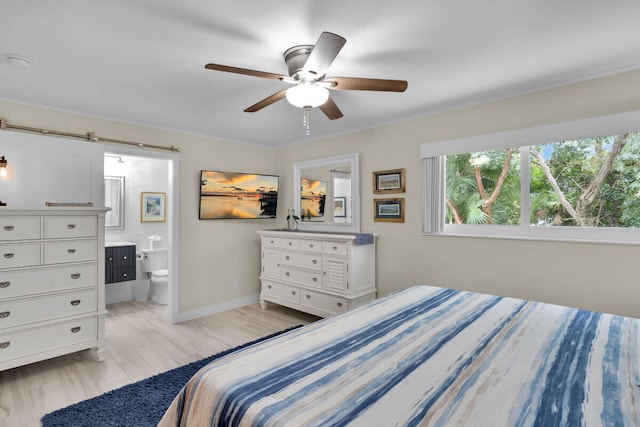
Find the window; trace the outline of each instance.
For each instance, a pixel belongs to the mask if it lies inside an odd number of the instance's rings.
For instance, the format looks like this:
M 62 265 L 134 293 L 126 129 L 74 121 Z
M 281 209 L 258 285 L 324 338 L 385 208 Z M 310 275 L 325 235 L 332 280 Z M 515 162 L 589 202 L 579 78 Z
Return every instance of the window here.
M 640 243 L 640 111 L 606 117 L 421 145 L 425 171 L 425 218 L 424 229 L 426 233 L 514 237 L 549 238 L 553 239 Z
M 504 149 L 469 153 L 446 155 L 445 224 L 483 224 L 516 225 L 520 223 L 521 217 L 520 154 L 517 148 L 508 147 Z

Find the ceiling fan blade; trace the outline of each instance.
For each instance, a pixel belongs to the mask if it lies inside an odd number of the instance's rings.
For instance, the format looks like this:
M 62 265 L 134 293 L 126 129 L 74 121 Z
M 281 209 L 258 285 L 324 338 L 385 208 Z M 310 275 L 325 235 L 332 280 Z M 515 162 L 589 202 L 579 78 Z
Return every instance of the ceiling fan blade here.
M 331 120 L 339 119 L 339 118 L 343 117 L 343 114 L 339 108 L 330 96 L 327 101 L 319 107 L 324 114 Z
M 329 89 L 340 90 L 358 90 L 377 91 L 400 92 L 404 92 L 407 88 L 408 84 L 407 81 L 401 80 L 372 79 L 368 78 L 337 77 L 333 77 L 322 81 L 332 83 Z
M 287 76 L 280 75 L 272 73 L 242 68 L 223 65 L 209 63 L 205 65 L 206 69 L 214 70 L 233 73 L 246 75 L 263 78 L 269 79 L 280 80 L 288 79 Z
M 244 110 L 244 112 L 256 112 L 284 98 L 286 94 L 286 90 L 282 90 L 275 93 L 264 99 L 249 107 Z
M 346 39 L 333 33 L 327 32 L 323 32 L 320 36 L 303 67 L 302 72 L 314 74 L 317 77 L 321 77 L 325 75 L 327 70 L 335 59 L 346 42 Z

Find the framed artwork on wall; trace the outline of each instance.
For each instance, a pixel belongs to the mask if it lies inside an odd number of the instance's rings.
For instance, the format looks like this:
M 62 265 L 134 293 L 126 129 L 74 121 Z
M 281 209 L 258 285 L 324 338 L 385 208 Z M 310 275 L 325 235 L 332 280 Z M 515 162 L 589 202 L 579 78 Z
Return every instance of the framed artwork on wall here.
M 206 170 L 201 170 L 200 189 L 199 220 L 228 219 L 265 219 L 276 218 L 278 195 L 279 176 L 273 175 L 267 175 L 252 173 L 243 173 Z
M 373 172 L 373 192 L 377 194 L 382 193 L 405 193 L 405 168 L 400 169 L 388 170 L 383 171 Z
M 334 205 L 333 209 L 334 217 L 346 217 L 346 197 L 334 197 Z
M 166 219 L 166 193 L 162 192 L 141 192 L 141 222 L 164 222 Z
M 395 198 L 391 199 L 374 199 L 374 222 L 404 222 L 404 198 Z

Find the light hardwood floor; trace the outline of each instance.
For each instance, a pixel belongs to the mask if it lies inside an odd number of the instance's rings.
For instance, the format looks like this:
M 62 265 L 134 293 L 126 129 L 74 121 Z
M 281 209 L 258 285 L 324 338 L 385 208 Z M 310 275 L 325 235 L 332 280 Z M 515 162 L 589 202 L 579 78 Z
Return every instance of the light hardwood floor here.
M 107 306 L 109 313 L 106 323 L 106 331 L 108 344 L 104 362 L 93 362 L 84 351 L 0 372 L 0 426 L 22 427 L 39 426 L 41 416 L 60 408 L 96 396 L 105 392 L 239 345 L 295 325 L 306 324 L 315 321 L 317 317 L 270 304 L 268 310 L 263 310 L 256 304 L 174 325 L 168 324 L 165 319 L 166 307 L 149 302 L 138 302 L 130 301 Z

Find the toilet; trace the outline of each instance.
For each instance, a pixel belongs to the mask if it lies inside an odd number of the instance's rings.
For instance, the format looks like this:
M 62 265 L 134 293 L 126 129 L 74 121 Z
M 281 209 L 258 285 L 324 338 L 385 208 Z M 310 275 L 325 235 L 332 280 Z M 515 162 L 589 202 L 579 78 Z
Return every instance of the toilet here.
M 146 273 L 150 279 L 151 300 L 159 304 L 168 304 L 168 248 L 158 248 L 156 249 L 143 249 L 139 251 L 143 254 L 141 263 L 142 265 L 142 271 Z

